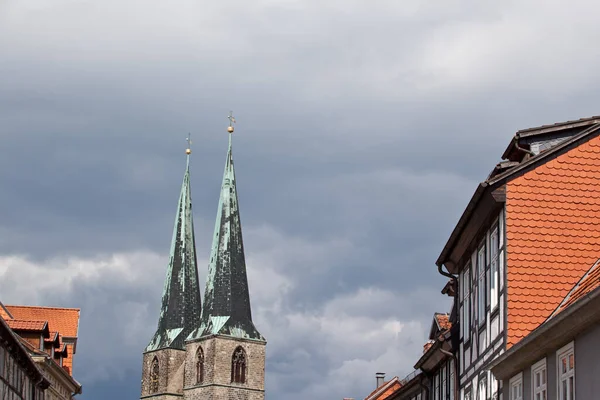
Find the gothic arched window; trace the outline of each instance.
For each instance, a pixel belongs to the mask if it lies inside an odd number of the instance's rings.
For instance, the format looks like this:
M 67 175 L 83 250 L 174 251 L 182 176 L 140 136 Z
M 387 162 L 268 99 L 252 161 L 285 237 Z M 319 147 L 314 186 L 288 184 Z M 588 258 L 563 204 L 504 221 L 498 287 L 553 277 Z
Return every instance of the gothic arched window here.
M 158 392 L 159 386 L 159 365 L 157 357 L 155 357 L 152 362 L 151 368 L 150 371 L 150 393 L 154 393 Z
M 242 384 L 246 382 L 246 355 L 244 349 L 241 347 L 237 347 L 233 354 L 232 360 L 232 364 L 231 379 L 232 383 L 242 383 Z
M 198 384 L 203 383 L 204 379 L 204 354 L 202 348 L 203 347 L 199 347 L 197 352 L 196 359 L 196 380 Z

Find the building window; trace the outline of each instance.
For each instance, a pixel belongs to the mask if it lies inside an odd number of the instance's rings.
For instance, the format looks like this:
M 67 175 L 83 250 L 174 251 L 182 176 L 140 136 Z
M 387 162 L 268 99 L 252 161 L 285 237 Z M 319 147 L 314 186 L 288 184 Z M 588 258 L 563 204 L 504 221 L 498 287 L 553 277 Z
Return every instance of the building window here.
M 204 379 L 204 355 L 202 347 L 199 347 L 197 351 L 196 360 L 196 382 L 199 384 L 203 383 Z
M 440 400 L 439 394 L 440 392 L 440 380 L 439 373 L 434 376 L 434 394 L 433 399 L 436 400 Z
M 494 377 L 493 375 L 490 375 L 490 398 L 493 400 L 497 400 L 498 398 L 498 382 Z
M 154 393 L 158 392 L 159 388 L 159 363 L 157 357 L 154 357 L 154 358 L 151 365 L 150 376 L 150 393 Z
M 470 323 L 469 325 L 470 317 L 470 305 L 469 303 L 471 286 L 470 275 L 470 265 L 467 265 L 464 270 L 463 275 L 463 317 L 461 322 L 463 327 L 463 333 L 464 341 L 469 341 L 470 335 Z
M 485 299 L 486 287 L 485 270 L 486 266 L 485 261 L 485 243 L 478 251 L 477 261 L 478 281 L 478 289 L 477 293 L 478 303 L 477 302 L 478 313 L 477 313 L 479 325 L 485 324 L 486 314 L 486 304 Z
M 532 366 L 532 382 L 533 396 L 533 400 L 547 400 L 547 381 L 546 360 L 544 359 Z
M 238 347 L 234 352 L 232 359 L 232 364 L 231 381 L 234 383 L 242 383 L 242 384 L 246 382 L 246 355 L 244 350 L 242 347 Z
M 482 378 L 479 383 L 479 388 L 478 399 L 481 400 L 486 400 L 487 398 L 487 380 L 486 378 Z
M 475 254 L 473 258 L 474 259 L 471 265 L 471 275 L 472 282 L 471 280 L 472 289 L 470 295 L 471 299 L 470 300 L 470 306 L 471 310 L 470 315 L 471 320 L 470 323 L 470 327 L 476 327 L 476 316 L 477 318 L 476 309 L 476 300 L 477 302 L 476 294 L 477 276 L 476 263 L 477 259 Z M 475 341 L 476 339 L 476 335 L 473 339 Z
M 510 396 L 509 400 L 522 400 L 523 398 L 523 393 L 522 372 L 514 377 L 509 381 L 510 391 Z
M 574 361 L 574 352 L 573 341 L 557 352 L 558 364 L 558 400 L 575 400 L 574 375 L 575 366 Z
M 497 307 L 498 303 L 498 282 L 499 278 L 498 273 L 498 254 L 499 246 L 498 229 L 496 226 L 490 236 L 490 264 L 491 262 L 490 271 L 490 305 L 492 311 Z

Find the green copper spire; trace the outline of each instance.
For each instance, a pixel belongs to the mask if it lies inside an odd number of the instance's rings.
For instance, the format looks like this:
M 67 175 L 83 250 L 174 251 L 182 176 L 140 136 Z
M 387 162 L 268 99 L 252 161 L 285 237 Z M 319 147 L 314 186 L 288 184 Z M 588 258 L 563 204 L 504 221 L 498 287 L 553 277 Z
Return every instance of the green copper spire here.
M 229 146 L 226 160 L 209 264 L 209 269 L 204 296 L 201 326 L 190 334 L 189 339 L 197 339 L 204 336 L 215 335 L 223 335 L 265 341 L 264 337 L 257 331 L 252 320 L 240 218 L 231 141 L 233 127 L 230 122 L 229 131 Z M 234 122 L 231 115 L 229 121 Z
M 146 348 L 146 352 L 165 348 L 173 348 L 184 349 L 184 341 L 191 331 L 199 326 L 201 313 L 201 301 L 199 287 L 194 232 L 190 183 L 189 160 L 191 150 L 188 146 L 186 168 L 180 194 L 170 250 L 170 255 L 162 299 L 162 303 L 157 330 L 150 344 Z M 191 144 L 189 137 L 187 142 Z

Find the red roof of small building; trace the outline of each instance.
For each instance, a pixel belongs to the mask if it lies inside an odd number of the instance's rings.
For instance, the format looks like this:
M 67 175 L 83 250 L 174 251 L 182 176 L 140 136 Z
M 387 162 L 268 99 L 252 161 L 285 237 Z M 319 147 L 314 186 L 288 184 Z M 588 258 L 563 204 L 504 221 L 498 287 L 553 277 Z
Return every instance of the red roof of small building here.
M 48 321 L 50 328 L 54 331 L 58 331 L 62 335 L 66 337 L 77 337 L 78 333 L 80 309 L 76 308 L 43 307 L 35 306 L 24 306 L 6 305 L 6 307 L 15 319 L 26 320 L 43 320 Z
M 9 319 L 5 321 L 13 331 L 43 331 L 47 326 L 47 321 L 33 321 L 25 320 Z
M 394 377 L 394 378 L 384 383 L 379 387 L 372 391 L 364 400 L 384 400 L 389 398 L 398 390 L 402 387 L 402 385 L 398 377 Z
M 576 283 L 551 316 L 552 317 L 564 310 L 579 300 L 599 287 L 600 287 L 600 260 L 598 260 L 582 278 Z
M 13 318 L 8 312 L 3 304 L 0 301 L 0 317 L 2 317 L 5 321 Z

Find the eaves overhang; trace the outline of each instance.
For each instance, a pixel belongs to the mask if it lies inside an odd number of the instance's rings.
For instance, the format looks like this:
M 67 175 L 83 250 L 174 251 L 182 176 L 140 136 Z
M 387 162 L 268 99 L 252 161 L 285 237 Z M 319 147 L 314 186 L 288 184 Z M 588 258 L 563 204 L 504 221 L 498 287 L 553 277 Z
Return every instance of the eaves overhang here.
M 538 166 L 544 162 L 549 158 L 563 153 L 583 143 L 600 134 L 600 123 L 595 123 L 588 128 L 570 138 L 543 152 L 496 176 L 488 181 L 488 185 L 496 185 L 500 183 L 504 183 L 509 180 L 514 178 Z
M 440 266 L 445 265 L 448 260 L 448 256 L 463 230 L 464 226 L 466 225 L 479 201 L 488 185 L 486 182 L 481 182 L 474 193 L 462 214 L 457 224 L 451 234 L 447 242 L 437 260 L 435 265 Z M 448 268 L 447 264 L 446 266 L 449 272 L 454 273 L 449 270 L 453 267 Z
M 598 310 L 600 306 L 600 288 L 597 288 L 560 313 L 545 322 L 508 350 L 490 363 L 488 367 L 498 380 L 508 379 L 515 374 L 539 360 L 547 353 L 559 348 L 573 339 L 580 333 L 600 321 L 600 314 Z
M 415 369 L 420 369 L 425 372 L 429 372 L 436 369 L 439 363 L 449 356 L 442 351 L 443 350 L 447 352 L 451 350 L 451 346 L 449 342 L 445 341 L 436 340 L 434 344 L 424 353 L 414 366 Z
M 600 123 L 600 116 L 592 116 L 594 117 L 585 118 L 557 123 L 548 125 L 544 125 L 537 127 L 523 129 L 516 132 L 513 138 L 505 150 L 502 155 L 502 159 L 507 159 L 515 147 L 515 140 L 518 138 L 524 138 L 552 133 L 559 131 L 564 131 L 578 128 L 582 128 L 589 125 Z
M 485 221 L 504 204 L 504 199 L 495 195 L 497 191 L 503 184 L 491 184 L 487 181 L 480 183 L 464 211 L 436 262 L 438 268 L 444 266 L 450 274 L 456 274 L 460 271 L 461 261 L 479 232 Z

